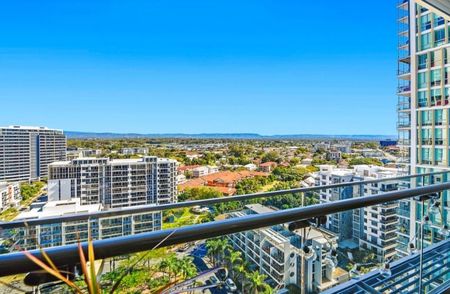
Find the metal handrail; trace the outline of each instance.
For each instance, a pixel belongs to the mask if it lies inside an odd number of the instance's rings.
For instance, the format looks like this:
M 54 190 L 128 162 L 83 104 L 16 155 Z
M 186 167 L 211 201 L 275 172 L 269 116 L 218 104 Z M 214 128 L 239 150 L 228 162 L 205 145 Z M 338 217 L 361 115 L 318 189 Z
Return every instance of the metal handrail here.
M 327 203 L 260 214 L 246 216 L 182 227 L 108 239 L 93 241 L 96 259 L 102 259 L 150 250 L 156 246 L 163 247 L 227 235 L 244 231 L 258 229 L 275 225 L 298 221 L 365 207 L 444 191 L 450 189 L 450 182 L 417 188 L 401 190 L 375 195 L 354 198 Z M 22 252 L 0 255 L 0 276 L 5 276 L 29 272 L 40 268 Z M 74 244 L 43 249 L 56 266 L 74 265 L 79 263 L 78 245 Z M 33 250 L 29 252 L 41 260 L 46 261 L 41 250 Z M 82 246 L 87 255 L 87 243 L 83 241 Z
M 450 172 L 448 171 L 437 172 L 418 174 L 371 180 L 341 183 L 323 186 L 319 186 L 304 188 L 300 188 L 267 192 L 249 194 L 234 196 L 201 200 L 190 201 L 159 205 L 152 204 L 133 207 L 127 207 L 91 213 L 70 214 L 62 216 L 48 217 L 37 219 L 19 220 L 7 222 L 0 222 L 0 230 L 12 229 L 27 226 L 32 226 L 57 223 L 73 221 L 87 220 L 93 218 L 100 218 L 143 213 L 164 211 L 174 209 L 198 206 L 204 206 L 230 202 L 239 202 L 259 198 L 266 198 L 295 193 L 306 193 L 326 189 L 340 188 L 357 185 L 363 185 L 389 181 L 394 181 L 421 177 L 441 175 Z

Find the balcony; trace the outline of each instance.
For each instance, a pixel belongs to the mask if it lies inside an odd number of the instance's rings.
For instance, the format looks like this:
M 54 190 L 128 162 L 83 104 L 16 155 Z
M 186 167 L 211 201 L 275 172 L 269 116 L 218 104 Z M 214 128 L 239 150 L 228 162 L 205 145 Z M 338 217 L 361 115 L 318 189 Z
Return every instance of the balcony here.
M 398 87 L 398 89 L 397 94 L 401 96 L 405 96 L 410 97 L 411 95 L 411 87 L 409 86 L 402 86 Z
M 407 121 L 401 121 L 403 122 L 398 122 L 397 125 L 398 129 L 409 129 L 411 126 L 411 122 Z

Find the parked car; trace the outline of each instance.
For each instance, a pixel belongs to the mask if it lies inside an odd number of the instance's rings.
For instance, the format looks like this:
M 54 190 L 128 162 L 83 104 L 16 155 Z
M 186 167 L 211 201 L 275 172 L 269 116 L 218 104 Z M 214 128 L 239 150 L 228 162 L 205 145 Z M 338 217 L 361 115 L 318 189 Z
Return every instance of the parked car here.
M 228 278 L 225 283 L 227 288 L 232 292 L 233 292 L 237 291 L 237 287 L 233 280 L 230 278 Z
M 212 275 L 209 279 L 208 281 L 212 282 L 210 283 L 214 285 L 215 284 L 219 284 L 220 282 L 218 278 L 214 275 Z
M 220 279 L 218 280 L 225 281 L 227 277 L 228 276 L 227 271 L 227 270 L 222 268 L 220 269 L 216 272 L 216 276 Z

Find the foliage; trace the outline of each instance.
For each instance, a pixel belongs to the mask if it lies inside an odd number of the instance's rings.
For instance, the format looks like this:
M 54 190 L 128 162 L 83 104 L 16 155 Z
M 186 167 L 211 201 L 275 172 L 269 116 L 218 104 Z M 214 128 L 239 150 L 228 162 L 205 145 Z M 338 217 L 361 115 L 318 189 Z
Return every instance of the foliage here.
M 275 178 L 276 180 L 285 182 L 298 181 L 298 182 L 305 179 L 308 175 L 310 171 L 306 168 L 300 167 L 281 167 L 279 166 L 273 170 L 272 174 Z
M 33 183 L 22 183 L 20 186 L 21 195 L 24 202 L 25 201 L 35 197 L 39 195 L 41 191 L 45 184 L 44 182 L 35 182 Z
M 200 200 L 214 198 L 218 198 L 223 196 L 223 194 L 217 190 L 209 187 L 200 186 L 202 187 L 189 188 L 183 191 L 184 192 L 178 195 L 178 201 L 196 200 Z
M 261 161 L 264 163 L 267 162 L 281 162 L 281 158 L 278 152 L 274 151 L 270 151 L 262 155 Z
M 261 200 L 261 203 L 266 206 L 271 206 L 275 207 L 279 209 L 288 209 L 302 206 L 302 198 L 300 193 L 293 194 L 293 193 L 267 198 Z M 282 183 L 277 183 L 272 189 L 273 191 L 293 189 L 298 187 L 298 184 L 295 182 L 286 182 Z M 313 195 L 309 195 L 305 194 L 304 201 L 305 206 L 316 204 L 319 202 Z
M 264 177 L 258 176 L 256 177 L 244 179 L 237 183 L 236 188 L 237 194 L 239 195 L 260 192 L 263 188 L 265 186 L 272 182 L 272 177 Z
M 350 160 L 349 164 L 350 166 L 359 165 L 374 165 L 381 166 L 383 165 L 381 161 L 375 158 L 354 158 Z

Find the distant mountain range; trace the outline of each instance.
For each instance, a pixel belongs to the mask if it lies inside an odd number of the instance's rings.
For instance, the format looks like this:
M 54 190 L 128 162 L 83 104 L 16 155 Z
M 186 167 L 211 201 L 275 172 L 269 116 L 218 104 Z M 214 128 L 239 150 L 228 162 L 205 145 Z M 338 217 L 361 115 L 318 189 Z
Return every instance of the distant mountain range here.
M 166 138 L 189 139 L 253 139 L 268 140 L 272 139 L 287 140 L 357 140 L 374 141 L 390 139 L 392 140 L 396 140 L 397 136 L 391 135 L 331 135 L 309 134 L 276 135 L 262 135 L 254 133 L 212 133 L 190 134 L 179 133 L 159 134 L 149 134 L 127 133 L 102 133 L 88 132 L 66 131 L 65 133 L 69 138 L 90 139 L 99 138 L 106 139 L 129 138 Z

